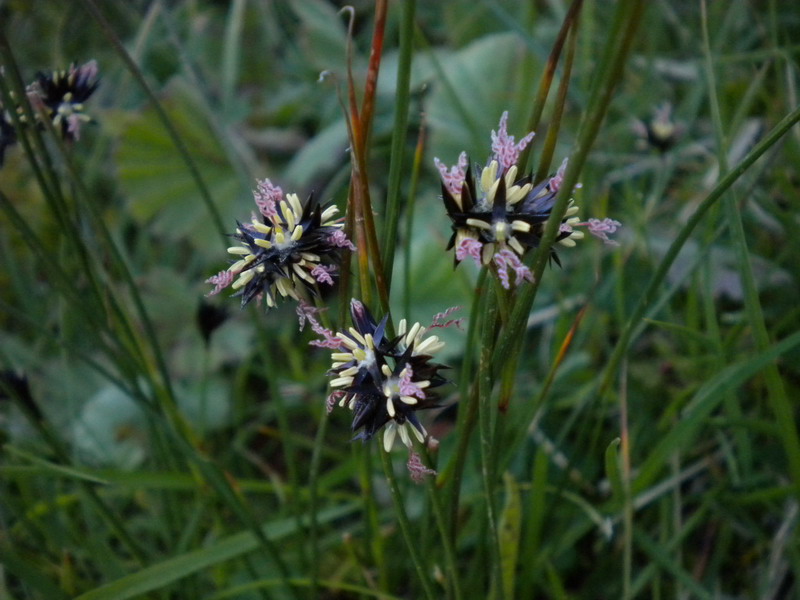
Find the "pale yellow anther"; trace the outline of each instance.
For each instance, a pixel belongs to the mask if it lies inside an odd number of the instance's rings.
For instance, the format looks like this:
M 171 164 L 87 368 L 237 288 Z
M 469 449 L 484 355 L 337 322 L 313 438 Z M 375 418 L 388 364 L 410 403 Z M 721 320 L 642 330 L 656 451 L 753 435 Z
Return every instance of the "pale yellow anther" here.
M 501 179 L 496 179 L 486 194 L 487 199 L 491 200 L 493 205 L 495 199 L 496 193 Z
M 515 180 L 518 169 L 517 165 L 513 165 L 505 172 L 505 178 L 508 189 L 512 186 Z
M 488 166 L 484 168 L 481 174 L 480 186 L 483 192 L 488 195 L 488 193 L 493 184 L 496 183 L 496 177 L 499 164 L 493 160 Z
M 508 242 L 508 243 L 517 254 L 521 256 L 524 252 L 524 249 L 520 242 L 516 238 L 512 237 Z
M 272 248 L 273 244 L 268 240 L 266 239 L 254 238 L 254 242 L 257 246 L 262 247 L 266 249 Z
M 388 397 L 386 403 L 387 411 L 390 417 L 394 418 L 396 414 L 395 408 L 391 397 Z
M 384 364 L 381 367 L 381 371 L 386 377 L 390 377 L 392 376 L 392 372 L 388 365 Z
M 331 359 L 335 361 L 342 361 L 349 362 L 353 357 L 351 353 L 337 352 L 331 354 Z
M 486 230 L 491 229 L 492 225 L 482 220 L 472 218 L 468 218 L 466 222 L 469 226 Z
M 511 223 L 512 230 L 519 232 L 524 232 L 526 233 L 530 231 L 531 227 L 532 226 L 528 223 L 520 220 L 516 220 Z
M 358 350 L 360 347 L 357 341 L 352 339 L 349 337 L 340 333 L 337 333 L 337 337 L 338 337 L 342 340 L 343 344 L 349 348 L 354 351 Z
M 296 225 L 292 231 L 291 240 L 296 242 L 297 241 L 302 237 L 303 233 L 303 227 L 300 225 Z
M 295 216 L 294 212 L 290 209 L 286 201 L 283 199 L 280 203 L 281 213 L 283 215 L 285 223 L 287 224 L 287 229 L 290 230 L 294 229 L 296 223 Z
M 290 204 L 296 220 L 301 218 L 303 213 L 303 209 L 301 204 L 299 198 L 296 193 L 289 193 L 286 197 Z
M 396 436 L 397 430 L 397 426 L 395 422 L 391 422 L 385 427 L 383 441 L 384 450 L 387 452 L 391 451 Z
M 252 280 L 255 275 L 255 271 L 249 270 L 242 273 L 239 277 L 232 285 L 232 289 L 238 289 L 244 286 Z
M 359 342 L 362 344 L 360 345 L 366 345 L 366 341 L 364 337 L 360 332 L 353 327 L 349 327 L 348 330 L 351 335 Z
M 437 336 L 431 336 L 420 343 L 415 349 L 415 354 L 433 354 L 445 346 L 444 342 L 441 342 Z
M 271 227 L 261 222 L 254 218 L 252 221 L 253 228 L 258 232 L 266 235 L 270 233 L 272 229 Z
M 404 335 L 406 332 L 407 322 L 405 318 L 403 318 L 399 323 L 397 329 L 398 335 Z
M 339 210 L 337 206 L 331 205 L 322 212 L 321 216 L 321 220 L 324 226 L 328 221 L 334 218 L 336 214 L 338 214 Z
M 240 246 L 230 247 L 227 250 L 228 253 L 236 255 L 246 255 L 250 253 L 250 249 L 246 247 Z
M 517 203 L 525 197 L 529 193 L 532 188 L 532 184 L 526 184 L 522 186 L 515 186 L 511 188 L 507 192 L 506 200 L 508 204 L 512 205 Z
M 407 334 L 406 339 L 408 344 L 412 343 L 417 337 L 422 327 L 419 322 L 415 322 Z
M 414 397 L 410 396 L 403 395 L 405 396 L 400 396 L 400 400 L 406 404 L 410 405 L 414 405 L 418 404 L 418 400 Z
M 276 228 L 275 233 L 275 242 L 279 245 L 281 245 L 285 243 L 285 236 L 283 230 L 279 228 Z
M 300 264 L 296 263 L 293 266 L 294 272 L 302 279 L 307 282 L 313 284 L 317 282 L 315 280 Z
M 350 385 L 353 381 L 353 377 L 338 377 L 340 378 L 332 379 L 330 383 L 331 387 L 344 387 Z

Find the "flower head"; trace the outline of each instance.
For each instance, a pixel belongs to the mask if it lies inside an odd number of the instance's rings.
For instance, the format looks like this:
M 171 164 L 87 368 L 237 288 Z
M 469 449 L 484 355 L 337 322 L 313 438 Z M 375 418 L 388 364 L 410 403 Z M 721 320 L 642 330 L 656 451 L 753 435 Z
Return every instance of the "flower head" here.
M 98 69 L 96 60 L 92 60 L 79 67 L 73 63 L 67 70 L 59 70 L 46 74 L 41 72 L 37 74 L 36 79 L 28 88 L 28 93 L 32 101 L 41 101 L 54 125 L 65 139 L 78 140 L 80 136 L 80 128 L 83 123 L 89 122 L 91 118 L 84 112 L 86 100 L 93 94 L 99 84 L 97 77 Z
M 274 307 L 280 298 L 288 296 L 300 302 L 315 294 L 320 284 L 332 285 L 343 247 L 352 246 L 341 230 L 343 224 L 334 220 L 338 210 L 335 206 L 320 206 L 312 195 L 303 205 L 296 194 L 285 194 L 267 179 L 259 182 L 254 195 L 261 217 L 255 217 L 248 223 L 238 223 L 238 228 L 232 236 L 239 244 L 228 249 L 229 253 L 239 258 L 227 269 L 208 279 L 215 287 L 209 295 L 216 294 L 230 285 L 242 299 L 242 306 L 257 298 L 264 298 L 268 307 Z
M 436 158 L 436 165 L 442 176 L 442 198 L 454 229 L 447 249 L 455 247 L 456 264 L 468 257 L 483 265 L 494 264 L 503 285 L 509 288 L 509 269 L 515 272 L 515 285 L 533 278 L 520 260 L 530 249 L 538 246 L 547 220 L 553 207 L 566 165 L 566 160 L 553 177 L 534 185 L 531 175 L 520 175 L 517 163 L 521 153 L 534 137 L 533 131 L 517 142 L 507 131 L 508 112 L 504 112 L 500 119 L 497 131 L 492 131 L 492 155 L 486 165 L 477 172 L 477 184 L 471 171 L 466 168 L 466 156 L 463 152 L 456 166 L 449 170 Z M 582 237 L 584 233 L 564 227 L 556 239 L 564 245 L 574 245 L 574 240 Z M 571 202 L 562 224 L 566 225 L 578 219 L 574 216 L 578 209 Z
M 341 343 L 332 354 L 331 385 L 336 391 L 328 398 L 353 411 L 353 431 L 361 430 L 354 439 L 370 440 L 379 430 L 384 429 L 383 446 L 389 452 L 398 434 L 408 448 L 412 447 L 412 435 L 422 442 L 427 434 L 415 413 L 419 410 L 437 407 L 438 395 L 433 390 L 447 382 L 438 372 L 445 366 L 432 362 L 433 355 L 445 345 L 437 337 L 428 335 L 428 329 L 417 323 L 408 328 L 406 320 L 399 321 L 397 337 L 389 338 L 386 334 L 387 315 L 378 322 L 361 302 L 354 299 L 351 303 L 351 315 L 353 326 L 336 334 Z

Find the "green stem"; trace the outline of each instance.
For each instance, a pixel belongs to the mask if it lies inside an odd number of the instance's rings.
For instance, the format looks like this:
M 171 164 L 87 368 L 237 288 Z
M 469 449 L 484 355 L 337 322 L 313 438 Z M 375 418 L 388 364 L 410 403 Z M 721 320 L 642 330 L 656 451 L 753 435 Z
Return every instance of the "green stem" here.
M 391 286 L 400 207 L 400 191 L 403 172 L 403 156 L 405 152 L 410 91 L 410 78 L 413 55 L 413 35 L 416 0 L 406 0 L 401 4 L 402 10 L 398 71 L 397 75 L 395 105 L 395 117 L 392 138 L 385 222 L 382 254 L 386 286 Z M 410 238 L 410 230 L 406 233 Z
M 401 531 L 424 592 L 426 598 L 433 600 L 438 597 L 434 592 L 430 579 L 417 547 L 417 539 L 412 534 L 411 526 L 406 512 L 402 496 L 397 485 L 397 481 L 394 473 L 390 454 L 381 446 L 379 452 L 381 456 L 382 465 L 386 476 Z
M 492 402 L 493 379 L 492 374 L 492 354 L 497 336 L 497 319 L 498 315 L 497 302 L 490 302 L 484 317 L 481 339 L 481 351 L 478 374 L 478 404 L 481 457 L 481 473 L 486 506 L 486 515 L 489 528 L 489 543 L 492 561 L 492 584 L 489 588 L 495 591 L 494 597 L 503 599 L 502 570 L 499 531 L 494 499 L 495 472 L 493 463 L 494 451 L 494 439 L 493 435 L 496 409 Z

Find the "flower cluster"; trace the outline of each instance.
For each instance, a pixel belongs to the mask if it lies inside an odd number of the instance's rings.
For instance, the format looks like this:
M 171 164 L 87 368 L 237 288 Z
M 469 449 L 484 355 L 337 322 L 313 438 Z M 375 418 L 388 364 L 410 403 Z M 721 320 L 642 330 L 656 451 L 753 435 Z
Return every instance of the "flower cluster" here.
M 50 73 L 37 73 L 35 80 L 26 89 L 28 98 L 36 110 L 43 112 L 64 139 L 71 140 L 79 140 L 81 126 L 92 119 L 85 111 L 85 103 L 99 86 L 97 61 L 92 60 L 80 66 L 73 63 L 68 69 L 57 70 Z M 17 136 L 9 113 L 10 107 L 5 108 L 0 104 L 0 165 L 2 165 L 5 150 L 16 142 Z M 24 123 L 26 118 L 21 106 L 14 107 L 20 121 Z M 40 116 L 37 111 L 36 118 Z
M 434 162 L 442 177 L 442 198 L 454 230 L 447 249 L 455 248 L 455 264 L 470 256 L 479 265 L 494 264 L 503 287 L 510 288 L 510 274 L 514 275 L 515 286 L 533 277 L 521 260 L 529 250 L 538 246 L 564 176 L 567 163 L 565 159 L 554 176 L 534 184 L 531 175 L 520 175 L 517 163 L 521 153 L 534 137 L 532 131 L 518 142 L 507 131 L 508 112 L 504 112 L 500 119 L 498 130 L 492 132 L 492 154 L 486 166 L 479 170 L 477 185 L 468 165 L 467 154 L 462 152 L 455 166 L 448 168 L 437 158 Z M 571 199 L 556 240 L 562 245 L 570 247 L 585 235 L 575 227 L 584 225 L 576 215 L 578 208 Z M 613 233 L 613 229 L 604 221 L 600 227 L 607 233 Z M 551 257 L 558 263 L 559 259 L 553 250 Z
M 378 323 L 361 301 L 351 300 L 352 327 L 336 333 L 338 345 L 332 354 L 331 385 L 334 390 L 328 400 L 330 409 L 337 404 L 353 411 L 352 431 L 362 430 L 354 439 L 369 440 L 384 426 L 383 445 L 386 451 L 390 451 L 398 434 L 403 442 L 410 450 L 413 446 L 411 435 L 423 442 L 427 433 L 416 415 L 416 411 L 437 407 L 438 396 L 434 389 L 447 382 L 438 372 L 446 367 L 432 361 L 433 355 L 445 346 L 436 335 L 428 335 L 428 329 L 416 322 L 409 328 L 405 319 L 398 324 L 398 335 L 392 339 L 386 336 L 387 315 Z
M 294 193 L 284 194 L 281 188 L 266 179 L 257 183 L 254 198 L 260 213 L 260 218 L 254 215 L 250 223 L 239 223 L 236 232 L 231 236 L 241 244 L 228 248 L 228 252 L 239 258 L 226 269 L 205 281 L 216 286 L 208 295 L 214 295 L 230 285 L 242 299 L 242 307 L 254 299 L 265 299 L 267 307 L 274 307 L 280 298 L 289 297 L 297 301 L 303 301 L 316 294 L 319 284 L 332 285 L 343 249 L 356 250 L 342 230 L 343 224 L 335 219 L 339 209 L 334 206 L 321 206 L 311 195 L 304 205 Z

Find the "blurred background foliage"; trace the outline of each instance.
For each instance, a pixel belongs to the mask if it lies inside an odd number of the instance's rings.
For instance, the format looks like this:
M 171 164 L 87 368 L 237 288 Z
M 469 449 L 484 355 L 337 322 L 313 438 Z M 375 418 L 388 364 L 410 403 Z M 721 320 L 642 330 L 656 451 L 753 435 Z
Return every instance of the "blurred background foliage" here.
M 299 525 L 309 506 L 308 467 L 323 411 L 329 356 L 306 345 L 289 304 L 268 313 L 223 297 L 205 298 L 207 277 L 225 267 L 225 241 L 154 106 L 83 2 L 0 0 L 0 24 L 24 77 L 96 58 L 103 79 L 88 108 L 95 120 L 69 151 L 87 190 L 79 193 L 56 158 L 77 229 L 134 332 L 122 341 L 91 324 L 53 282 L 56 265 L 82 290 L 84 274 L 19 145 L 8 152 L 0 174 L 0 188 L 42 244 L 45 261 L 37 259 L 5 212 L 0 219 L 0 357 L 3 373 L 0 434 L 6 444 L 0 465 L 0 592 L 14 598 L 106 597 L 221 598 L 289 597 L 285 589 L 236 587 L 278 577 L 274 558 L 257 553 L 252 538 L 231 539 L 246 528 L 233 502 L 215 495 L 169 432 L 183 427 L 198 456 L 217 465 L 258 523 L 274 533 L 290 574 L 303 579 L 313 559 Z M 548 269 L 532 314 L 499 464 L 515 481 L 500 496 L 522 501 L 516 597 L 621 598 L 621 507 L 612 496 L 603 455 L 620 432 L 620 396 L 627 402 L 634 479 L 643 464 L 651 469 L 636 488 L 632 591 L 643 597 L 785 598 L 798 588 L 797 502 L 763 378 L 757 376 L 721 394 L 719 408 L 699 418 L 681 437 L 667 435 L 692 412 L 691 398 L 724 370 L 758 357 L 740 276 L 741 260 L 726 228 L 722 207 L 714 208 L 683 249 L 626 359 L 624 383 L 612 402 L 589 394 L 641 292 L 681 227 L 719 179 L 719 164 L 703 50 L 699 2 L 649 2 L 629 61 L 575 195 L 584 216 L 612 217 L 624 223 L 616 249 L 591 241 L 558 252 L 564 267 Z M 185 144 L 228 231 L 251 213 L 254 179 L 268 177 L 285 189 L 345 204 L 350 171 L 347 132 L 335 86 L 345 83 L 347 23 L 337 1 L 140 1 L 96 3 L 134 60 Z M 427 133 L 421 180 L 414 199 L 403 190 L 404 211 L 414 206 L 413 227 L 401 230 L 395 283 L 393 312 L 427 323 L 433 314 L 456 304 L 468 311 L 477 270 L 466 263 L 453 272 L 434 156 L 451 165 L 462 150 L 482 164 L 501 112 L 510 110 L 509 131 L 520 139 L 539 78 L 569 3 L 449 0 L 418 3 L 405 164 L 411 165 L 420 127 Z M 334 412 L 324 441 L 319 482 L 320 577 L 331 583 L 321 597 L 419 597 L 380 475 L 351 437 L 347 415 Z M 708 5 L 711 57 L 728 165 L 732 168 L 797 102 L 800 8 L 795 3 L 743 1 Z M 800 330 L 800 130 L 796 127 L 744 175 L 731 194 L 741 213 L 766 328 L 773 343 Z M 574 68 L 554 164 L 568 155 L 589 99 L 592 76 L 612 23 L 608 2 L 585 1 Z M 368 168 L 378 220 L 385 196 L 396 93 L 400 2 L 390 4 Z M 457 547 L 465 589 L 484 590 L 487 552 L 477 460 L 473 455 L 465 477 Z M 163 356 L 167 380 L 153 376 L 156 355 L 136 303 L 81 202 L 88 200 L 98 211 L 134 280 Z M 403 481 L 405 499 L 433 573 L 442 568 L 424 489 Z M 355 12 L 353 73 L 361 90 L 369 55 L 373 2 L 353 1 Z M 588 308 L 535 421 L 530 408 L 581 306 Z M 144 559 L 136 560 L 87 496 L 91 486 L 141 547 Z M 783 383 L 795 411 L 800 392 L 800 349 L 793 347 L 778 360 Z M 643 136 L 663 105 L 671 105 L 674 134 L 659 150 Z M 452 409 L 426 421 L 441 442 L 441 464 L 453 452 Z M 445 360 L 457 372 L 465 347 L 464 331 L 448 330 Z M 173 421 L 147 406 L 166 385 L 175 402 Z M 162 578 L 143 588 L 127 577 L 159 564 Z M 141 363 L 126 363 L 125 352 L 137 338 L 146 347 Z M 360 497 L 366 488 L 376 497 L 377 513 L 363 515 Z M 37 423 L 60 439 L 68 453 L 53 453 Z M 551 105 L 534 142 L 534 155 L 542 148 Z M 126 585 L 103 592 L 99 586 L 116 580 Z M 40 418 L 25 418 L 24 399 Z M 452 385 L 445 404 L 459 400 Z

